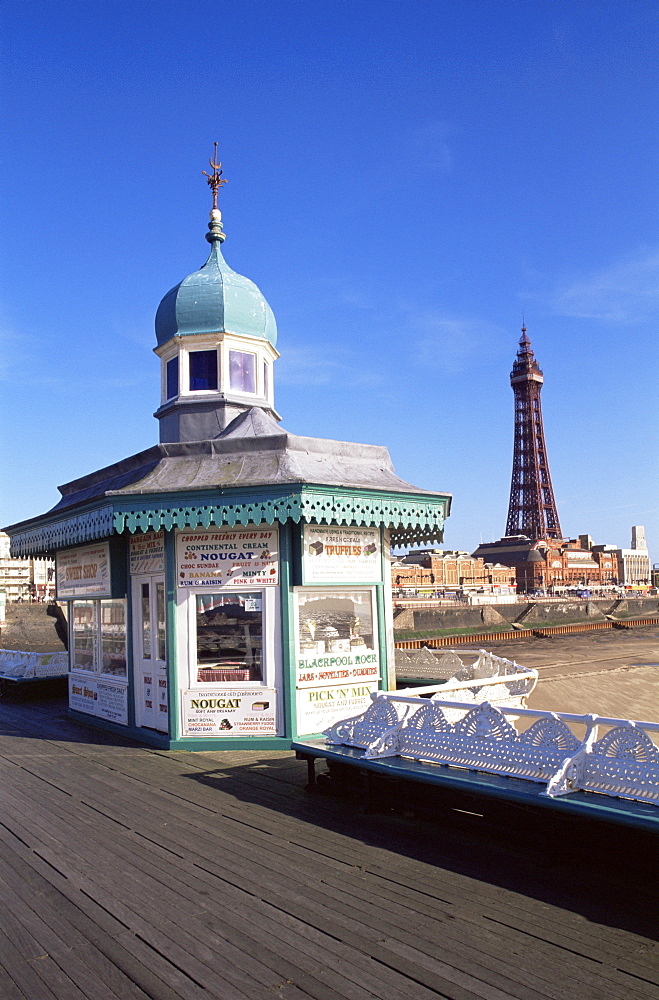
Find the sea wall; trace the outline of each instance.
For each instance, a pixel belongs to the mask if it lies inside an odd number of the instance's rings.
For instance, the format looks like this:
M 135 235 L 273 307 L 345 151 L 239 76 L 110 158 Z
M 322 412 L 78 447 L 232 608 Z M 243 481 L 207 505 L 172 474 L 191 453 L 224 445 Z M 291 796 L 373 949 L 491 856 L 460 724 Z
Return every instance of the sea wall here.
M 659 598 L 634 598 L 618 600 L 608 599 L 596 600 L 535 601 L 513 605 L 490 605 L 479 607 L 463 606 L 413 609 L 408 607 L 397 614 L 394 621 L 395 631 L 427 631 L 470 628 L 481 629 L 498 625 L 511 627 L 515 625 L 530 628 L 550 625 L 605 620 L 610 616 L 621 619 L 659 615 Z
M 46 614 L 47 604 L 10 603 L 6 608 L 6 621 L 0 628 L 0 648 L 42 653 L 59 651 L 65 649 L 55 630 L 55 619 Z

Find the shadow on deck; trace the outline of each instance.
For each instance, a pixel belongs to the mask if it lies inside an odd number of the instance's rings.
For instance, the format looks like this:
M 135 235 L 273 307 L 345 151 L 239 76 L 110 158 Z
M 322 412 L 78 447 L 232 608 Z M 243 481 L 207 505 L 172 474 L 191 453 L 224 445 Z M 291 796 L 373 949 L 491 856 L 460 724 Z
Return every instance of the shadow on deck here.
M 306 793 L 306 766 L 289 752 L 187 752 L 154 750 L 70 721 L 62 698 L 37 702 L 0 702 L 0 903 L 0 996 L 5 1000 L 289 1000 L 502 1000 L 511 996 L 523 1000 L 649 1000 L 656 995 L 659 967 L 656 938 L 656 863 L 651 835 L 536 815 L 532 810 L 497 807 L 401 787 L 382 789 L 373 815 L 359 813 L 359 787 L 331 795 Z

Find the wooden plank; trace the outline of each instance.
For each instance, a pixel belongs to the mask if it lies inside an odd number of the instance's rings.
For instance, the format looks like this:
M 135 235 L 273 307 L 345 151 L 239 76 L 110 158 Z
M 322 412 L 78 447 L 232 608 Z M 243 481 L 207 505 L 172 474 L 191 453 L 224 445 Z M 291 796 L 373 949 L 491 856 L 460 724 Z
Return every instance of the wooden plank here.
M 61 843 L 51 859 L 61 868 L 66 868 L 68 877 L 76 880 L 90 893 L 102 898 L 104 906 L 117 914 L 157 952 L 177 957 L 177 963 L 183 967 L 193 961 L 197 981 L 214 995 L 220 960 L 223 980 L 222 997 L 247 997 L 253 993 L 250 981 L 272 988 L 280 980 L 258 960 L 217 935 L 210 939 L 206 928 L 189 914 L 184 926 L 175 924 L 168 918 L 162 908 L 163 884 L 158 885 L 158 898 L 154 903 L 154 886 L 136 866 L 126 871 L 130 888 L 125 885 L 120 897 L 115 896 L 117 861 L 96 843 L 87 854 L 80 844 L 74 852 Z M 60 825 L 57 815 L 50 813 L 50 820 L 56 828 Z M 180 906 L 180 899 L 174 898 L 171 904 Z M 50 855 L 52 849 L 44 848 L 44 856 Z M 64 823 L 61 831 L 67 831 Z
M 284 753 L 214 752 L 195 755 L 84 740 L 72 745 L 67 720 L 55 727 L 56 740 L 0 736 L 0 755 L 7 758 L 7 784 L 0 788 L 0 817 L 25 843 L 0 828 L 0 845 L 10 846 L 23 865 L 14 882 L 0 860 L 0 876 L 57 936 L 56 916 L 61 905 L 66 925 L 77 929 L 79 946 L 92 941 L 106 962 L 134 971 L 135 982 L 143 984 L 150 964 L 159 972 L 144 992 L 159 1000 L 168 968 L 180 977 L 180 989 L 165 999 L 216 996 L 223 960 L 235 971 L 251 952 L 259 959 L 255 977 L 233 981 L 234 988 L 257 1000 L 274 992 L 291 1000 L 366 1000 L 428 1000 L 437 994 L 456 1000 L 500 1000 L 500 995 L 523 998 L 648 998 L 652 984 L 633 975 L 652 961 L 646 937 L 588 921 L 584 915 L 545 901 L 558 874 L 575 875 L 571 860 L 544 873 L 539 857 L 524 859 L 517 879 L 508 877 L 515 851 L 488 847 L 487 831 L 469 832 L 467 823 L 445 827 L 440 851 L 434 830 L 392 817 L 359 817 L 349 801 L 303 796 L 304 766 Z M 577 878 L 572 895 L 594 883 L 597 867 L 586 877 Z M 630 972 L 617 968 L 617 957 L 626 954 Z M 524 876 L 538 897 L 520 890 Z M 38 722 L 44 734 L 49 733 L 46 715 Z M 117 994 L 119 978 L 106 985 Z M 72 828 L 83 842 L 71 843 Z M 202 970 L 198 984 L 189 977 Z M 73 961 L 66 968 L 76 978 Z M 159 913 L 154 897 L 167 912 Z
M 351 997 L 357 995 L 362 995 L 361 989 L 356 987 L 355 984 L 347 981 L 343 983 L 343 989 L 339 990 L 337 986 L 337 992 L 344 996 Z M 261 942 L 261 949 L 263 949 L 263 940 L 262 931 L 260 930 L 254 934 L 254 946 L 258 945 L 259 941 Z M 214 929 L 219 933 L 226 934 L 226 928 L 221 924 L 216 924 Z M 192 907 L 188 909 L 191 919 L 196 913 L 198 908 Z M 240 940 L 244 940 L 244 935 L 234 935 L 234 941 L 236 944 Z M 286 976 L 293 974 L 295 970 L 288 969 L 284 969 L 283 972 Z M 259 953 L 259 960 L 264 961 L 263 954 Z M 320 988 L 319 996 L 325 993 L 325 990 Z M 336 977 L 337 982 L 341 981 L 341 977 Z M 317 990 L 314 990 L 311 995 L 316 995 Z M 277 962 L 281 966 L 281 959 Z M 129 872 L 130 877 L 135 875 Z M 180 899 L 176 901 L 180 905 Z

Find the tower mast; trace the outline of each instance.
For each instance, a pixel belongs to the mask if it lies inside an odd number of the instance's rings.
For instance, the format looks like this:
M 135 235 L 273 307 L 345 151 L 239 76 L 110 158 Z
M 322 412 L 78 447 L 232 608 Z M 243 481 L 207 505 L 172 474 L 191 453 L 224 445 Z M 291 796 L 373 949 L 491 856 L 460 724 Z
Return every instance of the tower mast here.
M 510 497 L 506 529 L 506 536 L 522 534 L 531 539 L 562 537 L 547 458 L 543 427 L 540 394 L 544 379 L 530 344 L 524 324 L 516 357 L 510 377 L 515 399 L 515 426 L 513 464 Z

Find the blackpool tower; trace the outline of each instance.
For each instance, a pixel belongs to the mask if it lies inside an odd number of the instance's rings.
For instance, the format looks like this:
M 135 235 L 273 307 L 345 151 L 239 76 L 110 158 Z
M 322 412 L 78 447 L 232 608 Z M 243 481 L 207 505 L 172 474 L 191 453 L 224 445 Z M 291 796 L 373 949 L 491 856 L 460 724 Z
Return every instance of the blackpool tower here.
M 515 399 L 515 425 L 512 479 L 506 530 L 506 536 L 524 535 L 530 539 L 562 537 L 551 480 L 544 437 L 540 396 L 544 379 L 527 336 L 526 328 L 523 324 L 519 347 L 510 377 Z

